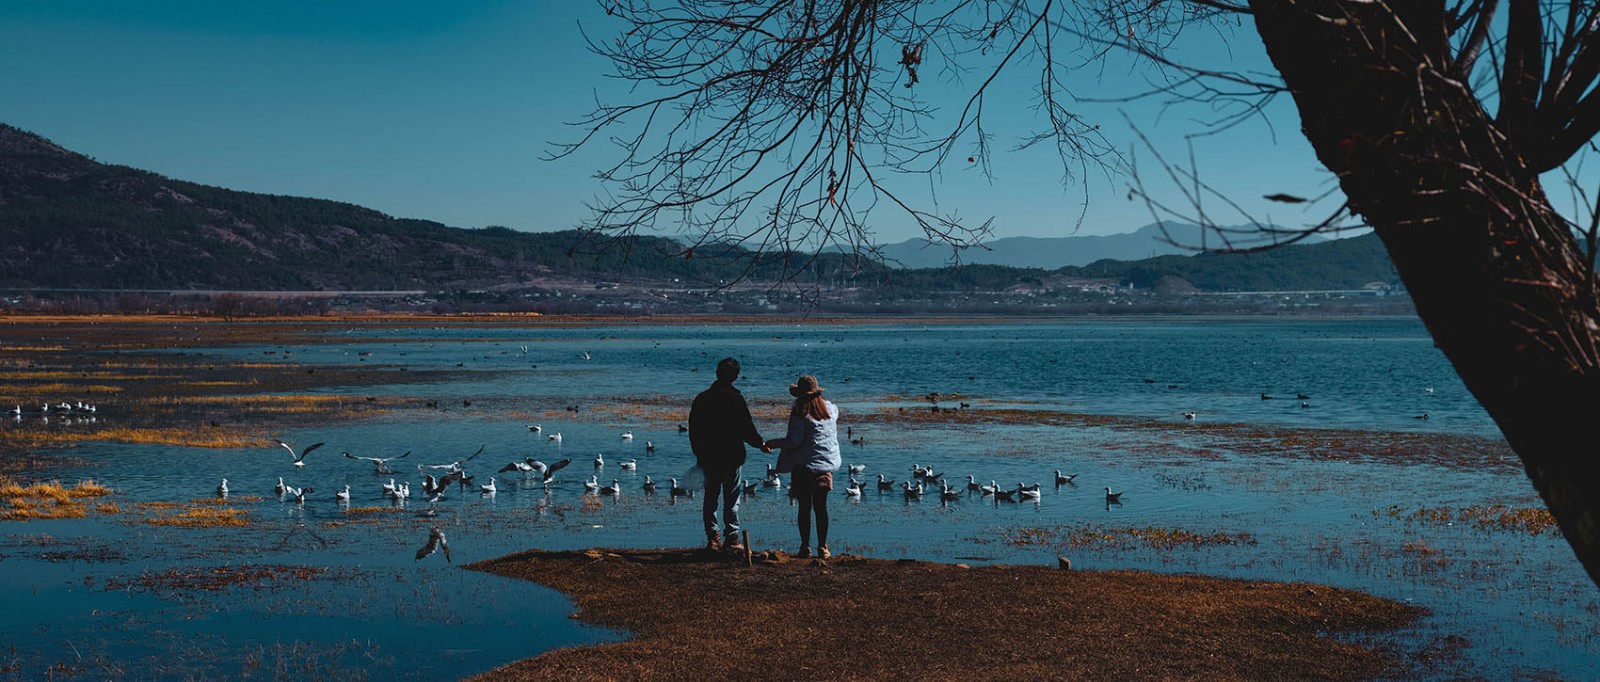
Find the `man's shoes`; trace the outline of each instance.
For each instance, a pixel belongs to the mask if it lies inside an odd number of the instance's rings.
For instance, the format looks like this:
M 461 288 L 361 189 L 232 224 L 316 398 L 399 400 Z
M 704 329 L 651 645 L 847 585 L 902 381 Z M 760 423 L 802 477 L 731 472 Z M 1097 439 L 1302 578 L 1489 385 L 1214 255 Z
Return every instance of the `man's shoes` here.
M 819 558 L 823 559 L 827 559 L 831 557 L 831 551 L 824 545 L 819 546 L 817 554 Z
M 745 551 L 745 547 L 741 542 L 741 541 L 735 538 L 736 539 L 730 539 L 729 543 L 724 546 L 724 549 L 729 552 L 739 552 L 741 553 Z
M 796 555 L 799 558 L 811 558 L 811 551 L 809 546 L 802 545 Z
M 706 549 L 709 551 L 717 551 L 721 549 L 722 545 L 717 535 L 713 534 L 709 534 L 707 540 Z

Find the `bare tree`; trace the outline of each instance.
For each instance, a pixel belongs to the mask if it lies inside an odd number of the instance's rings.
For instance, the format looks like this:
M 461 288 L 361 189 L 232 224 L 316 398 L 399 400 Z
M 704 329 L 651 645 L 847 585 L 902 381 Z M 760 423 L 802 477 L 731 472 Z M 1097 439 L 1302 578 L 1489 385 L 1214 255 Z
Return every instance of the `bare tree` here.
M 1586 472 L 1594 457 L 1586 422 L 1600 411 L 1600 317 L 1592 257 L 1600 206 L 1576 225 L 1553 208 L 1539 177 L 1571 167 L 1600 131 L 1600 7 L 1589 1 L 1484 0 L 772 0 L 600 0 L 623 27 L 618 35 L 593 38 L 593 48 L 611 58 L 638 98 L 596 107 L 572 148 L 604 139 L 620 145 L 620 161 L 600 174 L 614 194 L 596 208 L 595 229 L 623 234 L 675 220 L 694 245 L 739 244 L 760 251 L 815 251 L 828 242 L 873 254 L 869 214 L 884 206 L 911 217 L 929 237 L 960 247 L 981 240 L 989 229 L 905 197 L 906 179 L 935 175 L 954 158 L 987 168 L 995 146 L 983 114 L 989 97 L 1006 72 L 1027 69 L 1043 129 L 1019 132 L 1017 147 L 1052 145 L 1068 178 L 1103 169 L 1127 169 L 1094 123 L 1076 114 L 1062 76 L 1118 49 L 1145 57 L 1163 76 L 1160 92 L 1230 104 L 1236 116 L 1250 116 L 1272 98 L 1286 93 L 1298 107 L 1302 131 L 1325 167 L 1337 177 L 1344 211 L 1376 230 L 1437 344 L 1503 432 L 1591 577 L 1600 583 L 1600 485 Z M 1169 60 L 1165 49 L 1183 31 L 1201 29 L 1227 36 L 1229 27 L 1254 28 L 1276 70 L 1266 76 L 1204 70 Z M 966 88 L 960 107 L 936 111 L 916 96 L 933 75 Z M 1196 175 L 1167 168 L 1194 195 L 1207 191 Z M 1599 202 L 1579 185 L 1573 194 Z

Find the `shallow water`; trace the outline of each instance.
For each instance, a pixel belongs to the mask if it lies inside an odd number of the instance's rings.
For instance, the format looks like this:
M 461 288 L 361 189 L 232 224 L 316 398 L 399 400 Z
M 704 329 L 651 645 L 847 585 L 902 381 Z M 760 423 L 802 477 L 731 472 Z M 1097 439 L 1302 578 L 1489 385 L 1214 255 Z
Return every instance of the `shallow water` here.
M 843 412 L 841 428 L 879 411 L 888 419 L 853 424 L 866 446 L 846 446 L 845 461 L 902 481 L 913 464 L 934 465 L 952 482 L 1043 483 L 1038 502 L 998 503 L 975 493 L 949 503 L 876 492 L 831 500 L 833 550 L 946 561 L 1053 564 L 1059 555 L 1086 569 L 1132 568 L 1333 584 L 1418 603 L 1434 613 L 1393 640 L 1408 652 L 1452 647 L 1451 635 L 1468 639 L 1458 667 L 1423 674 L 1600 679 L 1600 596 L 1561 538 L 1406 522 L 1404 514 L 1420 508 L 1539 504 L 1529 482 L 1509 460 L 1471 468 L 1393 461 L 1332 461 L 1301 456 L 1295 435 L 1301 428 L 1497 437 L 1493 426 L 1414 319 L 1349 320 L 1141 320 L 941 325 L 820 325 L 630 326 L 542 329 L 327 330 L 327 337 L 304 345 L 213 348 L 190 355 L 313 365 L 377 364 L 472 371 L 461 381 L 352 389 L 360 394 L 396 394 L 440 401 L 442 410 L 276 434 L 292 444 L 328 443 L 296 471 L 283 449 L 215 450 L 95 443 L 74 450 L 88 466 L 50 475 L 94 478 L 115 488 L 119 504 L 207 497 L 223 476 L 253 520 L 248 528 L 196 530 L 123 522 L 114 517 L 3 524 L 1 597 L 15 607 L 0 617 L 0 636 L 29 668 L 63 661 L 89 677 L 109 676 L 95 661 L 115 662 L 128 677 L 214 676 L 249 667 L 386 679 L 460 677 L 555 647 L 619 637 L 569 619 L 571 603 L 543 587 L 458 569 L 455 565 L 528 548 L 691 546 L 700 543 L 699 501 L 643 494 L 641 481 L 682 475 L 693 461 L 677 425 L 720 357 L 734 354 L 745 364 L 740 386 L 756 403 L 775 403 L 798 373 L 815 373 Z M 574 461 L 548 489 L 502 473 L 495 496 L 457 491 L 438 504 L 436 518 L 417 517 L 429 504 L 413 499 L 404 511 L 351 517 L 332 494 L 350 484 L 355 507 L 390 506 L 369 463 L 340 458 L 341 451 L 388 456 L 411 450 L 392 476 L 421 488 L 416 464 L 443 464 L 480 448 L 485 453 L 467 467 L 483 484 L 501 464 L 527 456 Z M 276 581 L 203 593 L 106 586 L 166 569 L 249 563 L 329 567 L 319 579 Z M 959 393 L 976 408 L 1014 407 L 1113 416 L 1083 427 L 894 421 L 898 409 L 927 411 L 929 392 Z M 1242 539 L 1242 543 L 1157 549 L 1141 544 L 1045 545 L 1011 542 L 1023 529 L 1123 531 L 1144 526 Z M 793 508 L 784 493 L 764 489 L 744 500 L 741 518 L 757 546 L 794 550 Z M 454 559 L 412 557 L 434 524 L 446 530 Z M 271 490 L 278 477 L 317 489 L 303 506 L 279 500 Z M 580 483 L 591 475 L 624 487 L 617 498 L 585 496 Z M 642 401 L 675 406 L 651 419 L 612 409 Z M 1257 427 L 1227 436 L 1202 427 L 1241 423 Z M 754 452 L 745 477 L 759 480 L 765 459 Z M 1073 485 L 1051 486 L 1055 469 L 1078 474 Z M 1122 505 L 1106 505 L 1105 487 L 1123 491 Z M 779 436 L 777 422 L 759 421 L 765 435 Z M 609 464 L 597 473 L 590 461 L 602 451 Z M 638 459 L 639 471 L 618 471 L 623 459 Z M 99 417 L 118 420 L 113 403 Z

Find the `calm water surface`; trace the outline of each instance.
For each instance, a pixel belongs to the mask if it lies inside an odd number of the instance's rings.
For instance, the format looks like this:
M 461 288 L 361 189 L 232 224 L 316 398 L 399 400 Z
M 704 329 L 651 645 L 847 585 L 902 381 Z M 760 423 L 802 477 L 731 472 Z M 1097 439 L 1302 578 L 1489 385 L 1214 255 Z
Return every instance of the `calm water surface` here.
M 539 586 L 458 569 L 456 565 L 529 548 L 692 546 L 700 542 L 698 502 L 642 493 L 641 481 L 682 475 L 694 462 L 676 426 L 720 357 L 733 354 L 745 364 L 740 386 L 756 403 L 775 403 L 798 373 L 817 374 L 851 427 L 853 416 L 929 409 L 919 395 L 958 393 L 977 408 L 1051 410 L 1113 417 L 1085 427 L 938 423 L 854 422 L 866 445 L 846 448 L 845 461 L 902 481 L 913 464 L 934 465 L 952 482 L 1044 483 L 1040 501 L 1001 505 L 975 494 L 949 504 L 870 492 L 860 500 L 834 499 L 832 545 L 836 551 L 948 561 L 1052 564 L 1063 553 L 1087 569 L 1125 568 L 1333 584 L 1420 604 L 1433 614 L 1393 640 L 1404 651 L 1457 650 L 1467 667 L 1436 671 L 1438 677 L 1600 679 L 1600 596 L 1560 538 L 1408 522 L 1387 512 L 1497 504 L 1537 506 L 1537 495 L 1512 461 L 1469 468 L 1392 461 L 1345 462 L 1302 457 L 1290 435 L 1301 429 L 1499 437 L 1415 319 L 1349 320 L 1131 320 L 941 325 L 769 325 L 369 330 L 332 327 L 315 344 L 202 349 L 195 361 L 223 358 L 314 366 L 386 365 L 471 370 L 462 381 L 326 390 L 343 394 L 395 394 L 440 401 L 441 410 L 274 434 L 294 444 L 328 443 L 296 471 L 282 449 L 219 450 L 93 443 L 75 449 L 87 467 L 46 473 L 68 480 L 88 476 L 114 487 L 122 504 L 204 498 L 223 477 L 255 523 L 245 529 L 173 529 L 100 517 L 3 525 L 0 639 L 29 670 L 62 661 L 89 677 L 230 677 L 246 673 L 428 679 L 461 677 L 556 647 L 622 637 L 572 621 L 570 601 Z M 391 505 L 379 487 L 391 477 L 421 487 L 416 465 L 456 461 L 483 446 L 484 454 L 467 467 L 482 482 L 514 458 L 573 459 L 549 490 L 503 473 L 493 497 L 464 490 L 439 503 L 436 518 L 418 518 L 426 501 L 354 522 L 332 493 L 348 483 L 355 507 Z M 225 565 L 309 565 L 329 568 L 323 579 L 200 592 L 125 585 L 130 578 Z M 1242 544 L 1153 549 L 1143 545 L 1045 546 L 1007 542 L 1021 528 L 1125 530 L 1146 526 L 1249 539 Z M 758 546 L 794 550 L 793 510 L 784 493 L 763 489 L 744 502 L 743 521 Z M 455 561 L 412 558 L 433 524 L 446 529 Z M 410 450 L 390 477 L 340 454 L 391 455 Z M 280 501 L 271 489 L 278 478 L 317 489 L 303 506 Z M 592 474 L 626 489 L 616 498 L 586 498 L 580 483 Z M 1250 424 L 1249 436 L 1220 436 L 1205 425 Z M 639 404 L 666 405 L 667 418 L 636 416 Z M 1055 469 L 1079 475 L 1074 485 L 1051 486 Z M 1104 487 L 1124 491 L 1122 505 L 1106 506 Z M 780 435 L 777 420 L 757 420 L 766 436 Z M 745 477 L 764 474 L 758 452 Z M 590 462 L 599 452 L 611 463 L 597 472 Z M 638 459 L 638 471 L 618 471 L 624 459 Z M 99 418 L 119 420 L 111 403 Z

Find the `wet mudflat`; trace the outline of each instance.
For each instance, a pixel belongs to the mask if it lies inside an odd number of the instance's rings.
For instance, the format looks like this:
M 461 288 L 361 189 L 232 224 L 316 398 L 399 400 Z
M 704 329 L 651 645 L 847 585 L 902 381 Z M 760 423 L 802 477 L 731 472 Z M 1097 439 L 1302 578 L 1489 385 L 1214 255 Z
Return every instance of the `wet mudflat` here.
M 834 551 L 856 556 L 973 568 L 1053 566 L 1067 555 L 1077 571 L 1127 570 L 1338 586 L 1427 611 L 1384 635 L 1334 636 L 1381 651 L 1391 678 L 1595 676 L 1596 592 L 1551 528 L 1517 463 L 1412 321 L 999 323 L 963 324 L 578 323 L 289 321 L 241 326 L 193 322 L 9 322 L 2 333 L 0 401 L 22 409 L 0 428 L 4 473 L 20 488 L 58 480 L 66 492 L 90 480 L 107 494 L 77 497 L 38 490 L 0 502 L 0 557 L 17 610 L 1 622 L 12 677 L 185 677 L 245 669 L 250 676 L 465 677 L 565 646 L 618 641 L 640 623 L 567 618 L 588 593 L 460 568 L 531 548 L 559 553 L 608 546 L 619 553 L 699 544 L 698 500 L 644 493 L 645 476 L 663 484 L 693 464 L 680 425 L 719 356 L 738 355 L 762 431 L 782 428 L 784 388 L 800 371 L 819 375 L 859 444 L 844 453 L 868 481 L 910 479 L 912 465 L 933 466 L 962 496 L 908 500 L 897 489 L 834 500 Z M 752 459 L 743 516 L 758 550 L 793 551 L 793 512 L 782 487 L 763 486 L 764 460 Z M 478 453 L 462 467 L 476 479 L 430 503 L 421 493 L 423 474 Z M 984 484 L 1043 484 L 1038 500 L 1008 503 L 966 488 L 969 476 Z M 573 462 L 550 483 L 499 468 L 524 458 Z M 453 553 L 414 558 L 436 526 L 447 536 Z M 298 448 L 325 442 L 298 467 L 278 439 Z M 624 491 L 612 497 L 585 493 L 590 477 Z M 301 503 L 274 491 L 278 480 L 309 491 Z M 345 454 L 396 458 L 387 473 Z M 96 405 L 95 412 L 37 409 L 61 401 Z M 382 491 L 391 478 L 414 491 L 399 501 Z M 1124 492 L 1119 504 L 1107 504 L 1104 487 Z M 1055 469 L 1077 476 L 1055 487 Z M 1195 677 L 1230 676 L 1194 667 Z

